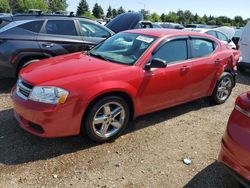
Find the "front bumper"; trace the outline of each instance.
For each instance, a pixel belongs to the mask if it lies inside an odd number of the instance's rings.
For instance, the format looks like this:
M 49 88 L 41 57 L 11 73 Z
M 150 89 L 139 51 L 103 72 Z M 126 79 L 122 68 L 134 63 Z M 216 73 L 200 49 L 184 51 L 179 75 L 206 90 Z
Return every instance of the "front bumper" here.
M 81 122 L 82 118 L 82 114 L 79 109 L 75 109 L 74 103 L 69 101 L 63 105 L 53 105 L 40 103 L 22 99 L 16 93 L 14 88 L 14 92 L 12 94 L 12 98 L 14 105 L 15 116 L 21 127 L 27 131 L 31 133 L 40 137 L 49 138 L 77 135 L 80 133 Z

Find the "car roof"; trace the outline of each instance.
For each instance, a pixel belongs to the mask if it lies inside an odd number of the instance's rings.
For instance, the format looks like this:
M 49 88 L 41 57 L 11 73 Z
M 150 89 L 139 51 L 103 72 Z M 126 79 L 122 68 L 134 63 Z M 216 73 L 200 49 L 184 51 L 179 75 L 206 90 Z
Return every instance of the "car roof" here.
M 57 14 L 16 14 L 14 15 L 10 15 L 2 16 L 1 19 L 11 20 L 14 21 L 25 20 L 29 20 L 33 19 L 31 20 L 42 19 L 53 19 L 68 20 L 81 19 L 85 20 L 89 20 L 94 21 L 90 19 L 85 17 L 81 17 L 65 15 Z
M 125 31 L 125 32 L 134 33 L 138 34 L 147 35 L 160 38 L 160 37 L 167 36 L 182 36 L 186 35 L 201 36 L 205 36 L 211 38 L 209 35 L 204 34 L 196 32 L 190 31 L 181 30 L 173 29 L 167 29 L 161 28 L 159 29 L 152 28 L 148 29 L 137 29 Z

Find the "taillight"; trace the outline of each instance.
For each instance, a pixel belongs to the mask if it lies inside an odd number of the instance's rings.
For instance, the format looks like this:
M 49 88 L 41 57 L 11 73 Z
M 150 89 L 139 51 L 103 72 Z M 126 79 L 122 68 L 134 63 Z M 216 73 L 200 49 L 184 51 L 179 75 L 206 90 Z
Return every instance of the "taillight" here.
M 243 94 L 237 98 L 235 106 L 235 109 L 247 116 L 250 117 L 250 92 Z

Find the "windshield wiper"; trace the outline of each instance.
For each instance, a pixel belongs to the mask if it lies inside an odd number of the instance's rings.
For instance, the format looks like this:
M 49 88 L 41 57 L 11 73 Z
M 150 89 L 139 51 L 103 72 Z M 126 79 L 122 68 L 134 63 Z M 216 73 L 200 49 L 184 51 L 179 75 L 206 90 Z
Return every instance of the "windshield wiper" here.
M 106 61 L 111 61 L 103 56 L 104 55 L 99 54 L 95 54 L 91 52 L 88 52 L 88 55 L 99 58 L 100 59 L 102 59 Z

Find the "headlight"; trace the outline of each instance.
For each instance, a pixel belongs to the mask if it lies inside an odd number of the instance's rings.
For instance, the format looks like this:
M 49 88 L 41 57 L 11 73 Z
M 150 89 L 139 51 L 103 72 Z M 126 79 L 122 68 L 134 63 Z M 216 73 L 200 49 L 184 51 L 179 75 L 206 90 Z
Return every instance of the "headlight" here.
M 61 104 L 65 103 L 66 100 L 68 96 L 69 92 L 63 89 L 55 87 L 39 86 L 38 87 L 34 87 L 32 91 L 29 96 L 29 98 L 30 100 L 44 103 L 53 104 Z

